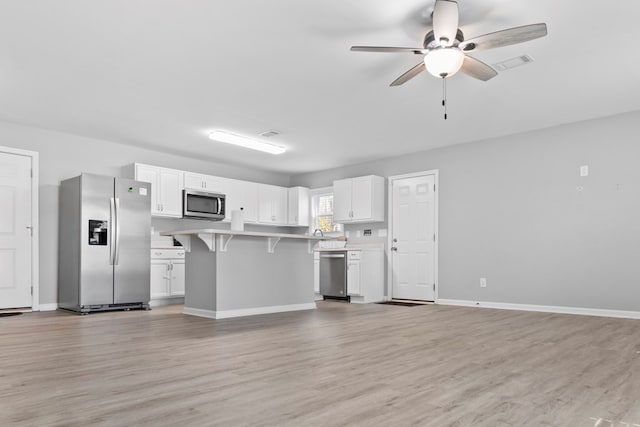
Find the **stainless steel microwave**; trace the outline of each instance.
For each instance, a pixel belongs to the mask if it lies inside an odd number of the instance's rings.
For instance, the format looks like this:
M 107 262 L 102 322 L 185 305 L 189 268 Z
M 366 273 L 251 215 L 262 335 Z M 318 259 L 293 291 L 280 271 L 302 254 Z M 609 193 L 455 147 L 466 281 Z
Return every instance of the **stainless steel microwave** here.
M 183 192 L 183 218 L 191 218 L 213 220 L 223 220 L 225 217 L 225 195 L 223 194 L 205 192 L 186 189 Z

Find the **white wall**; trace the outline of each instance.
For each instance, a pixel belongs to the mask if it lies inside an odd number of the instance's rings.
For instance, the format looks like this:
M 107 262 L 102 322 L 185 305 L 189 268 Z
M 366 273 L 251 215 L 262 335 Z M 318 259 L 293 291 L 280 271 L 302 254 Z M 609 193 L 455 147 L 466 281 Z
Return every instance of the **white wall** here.
M 289 177 L 284 175 L 187 158 L 103 140 L 98 140 L 0 121 L 0 145 L 40 152 L 40 184 L 39 188 L 40 220 L 40 304 L 57 303 L 58 206 L 59 181 L 85 172 L 122 177 L 122 167 L 130 163 L 138 162 L 215 175 L 285 186 L 289 186 Z M 171 228 L 177 222 L 157 220 L 152 223 Z
M 334 179 L 373 174 L 388 176 L 435 169 L 440 169 L 439 298 L 449 299 L 640 311 L 640 122 L 640 111 L 626 114 L 527 133 L 439 149 L 343 168 L 291 177 L 291 184 L 316 188 L 330 185 Z M 579 175 L 579 165 L 590 165 L 590 176 L 582 179 Z M 372 226 L 349 226 L 347 230 L 382 228 L 386 223 Z M 479 288 L 479 277 L 488 278 L 488 288 Z

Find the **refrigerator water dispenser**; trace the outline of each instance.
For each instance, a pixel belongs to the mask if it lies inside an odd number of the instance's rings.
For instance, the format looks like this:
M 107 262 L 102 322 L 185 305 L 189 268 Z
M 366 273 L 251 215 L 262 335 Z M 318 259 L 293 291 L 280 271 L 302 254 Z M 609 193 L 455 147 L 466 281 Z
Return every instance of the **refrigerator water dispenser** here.
M 107 246 L 108 221 L 104 220 L 90 220 L 88 221 L 89 225 L 89 234 L 88 232 L 89 239 L 88 244 L 90 245 Z

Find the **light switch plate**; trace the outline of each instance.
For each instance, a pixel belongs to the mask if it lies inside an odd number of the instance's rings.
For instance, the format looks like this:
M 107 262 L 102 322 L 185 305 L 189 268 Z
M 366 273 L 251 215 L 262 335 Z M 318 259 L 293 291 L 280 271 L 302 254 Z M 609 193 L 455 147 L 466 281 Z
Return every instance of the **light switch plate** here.
M 589 175 L 589 166 L 587 165 L 584 165 L 580 166 L 580 175 L 581 177 L 585 177 Z

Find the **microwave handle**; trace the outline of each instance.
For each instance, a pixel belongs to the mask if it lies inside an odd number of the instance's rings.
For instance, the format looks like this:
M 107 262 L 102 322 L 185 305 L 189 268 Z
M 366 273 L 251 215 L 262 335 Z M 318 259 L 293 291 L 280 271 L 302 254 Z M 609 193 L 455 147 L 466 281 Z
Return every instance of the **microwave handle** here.
M 222 214 L 222 208 L 223 198 L 218 198 L 218 209 L 217 214 L 220 215 Z

